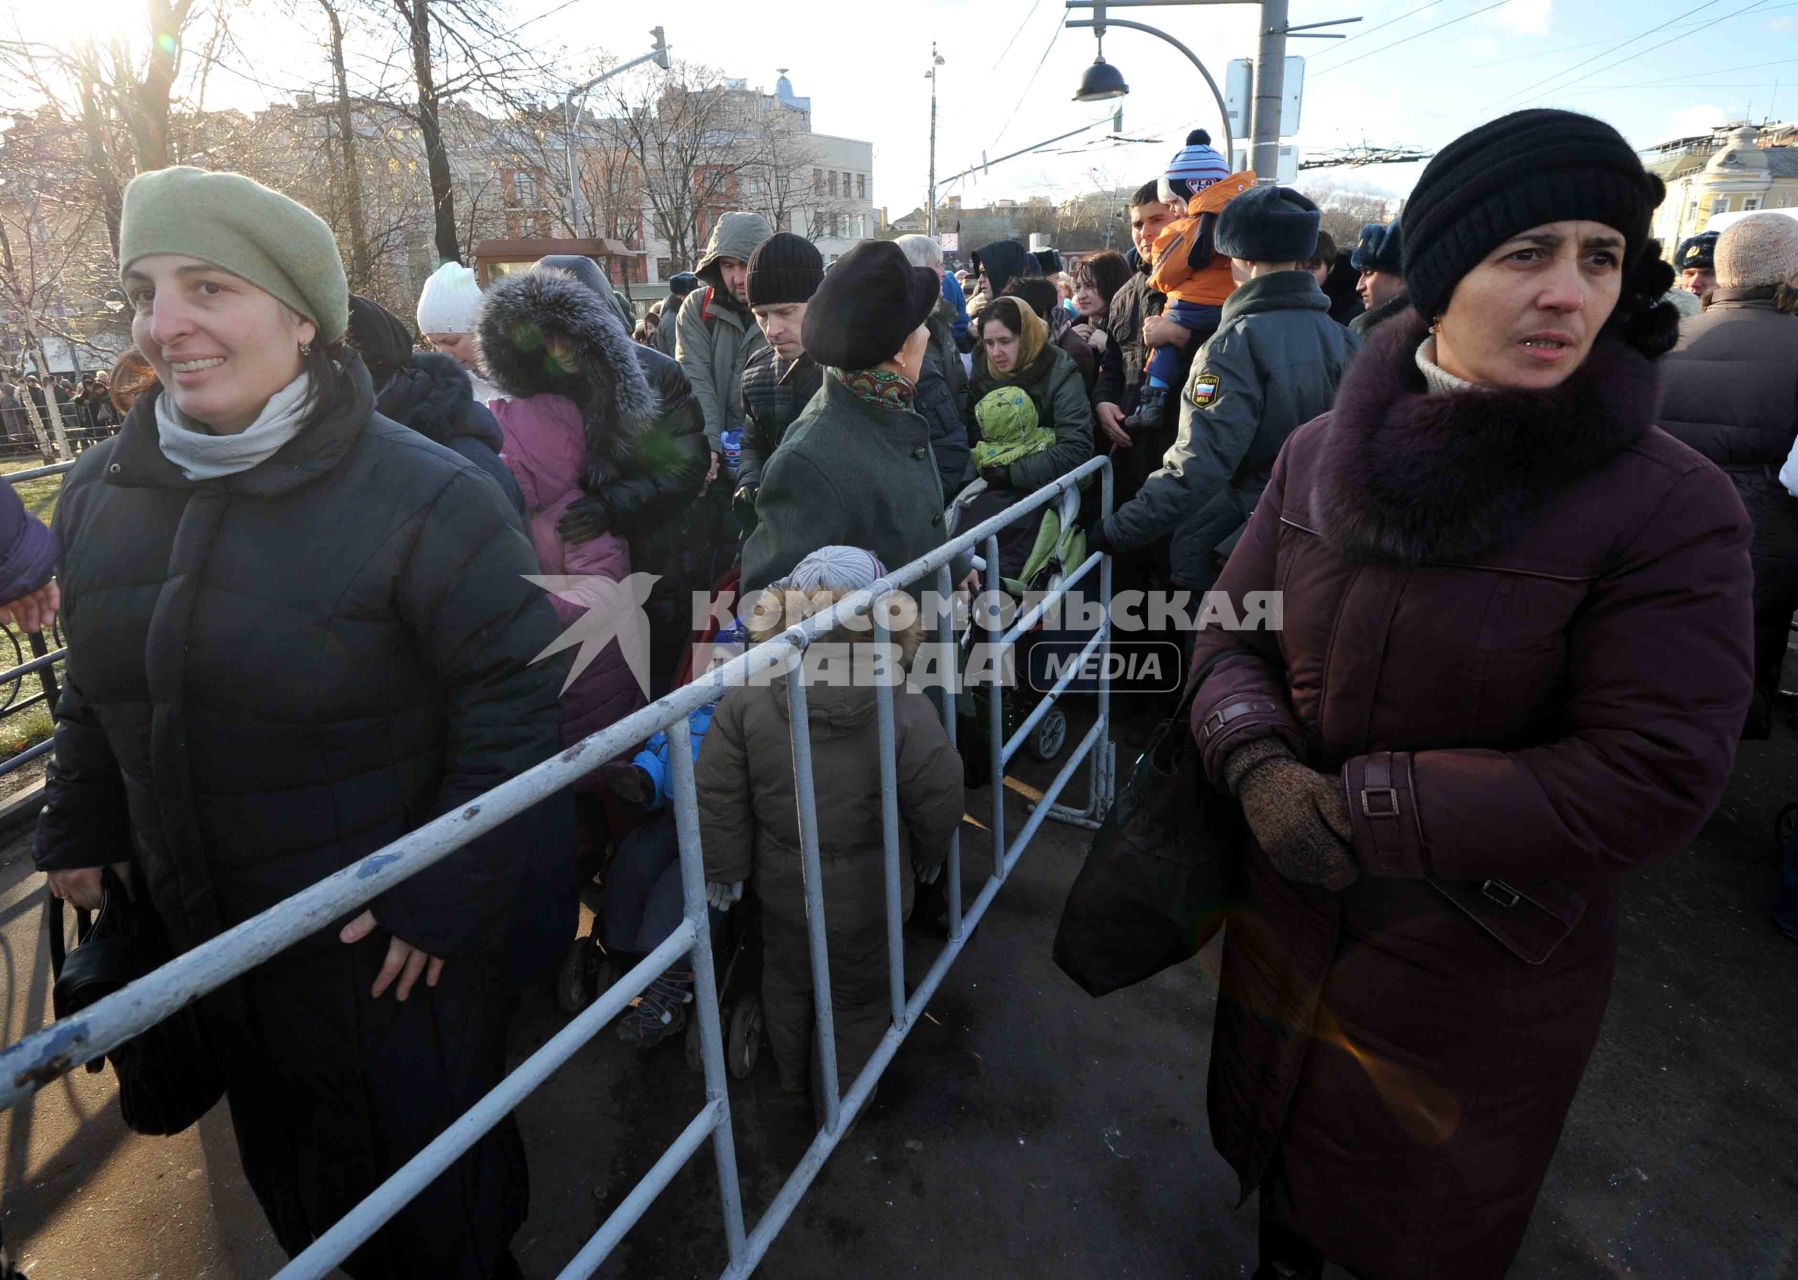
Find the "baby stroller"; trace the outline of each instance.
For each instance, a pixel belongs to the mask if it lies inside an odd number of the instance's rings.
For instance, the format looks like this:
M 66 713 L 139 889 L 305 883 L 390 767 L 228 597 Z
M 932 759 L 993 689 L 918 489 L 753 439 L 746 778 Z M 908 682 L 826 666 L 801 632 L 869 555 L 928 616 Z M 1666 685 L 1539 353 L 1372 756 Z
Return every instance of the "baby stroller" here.
M 1001 586 L 1022 612 L 1025 594 L 1055 589 L 1087 558 L 1086 537 L 1080 526 L 1081 496 L 1077 488 L 1069 488 L 1040 512 L 1040 519 L 1020 521 L 1001 531 L 997 537 Z M 989 765 L 987 699 L 996 694 L 1002 699 L 1002 724 L 1008 738 L 1029 716 L 1043 697 L 1030 679 L 1016 679 L 997 689 L 982 685 L 957 702 L 963 719 L 958 736 L 967 766 L 969 785 L 985 785 Z M 949 537 L 998 514 L 1028 494 L 992 490 L 978 478 L 959 492 L 944 515 Z M 1067 743 L 1068 721 L 1059 704 L 1042 717 L 1023 746 L 1036 760 L 1047 762 L 1059 758 Z M 1060 646 L 1082 642 L 1086 637 L 1066 630 L 1050 632 L 1041 620 L 1018 640 L 1013 657 L 1017 672 L 1030 672 L 1033 646 L 1046 640 Z M 978 617 L 961 636 L 964 666 L 970 647 L 991 635 Z

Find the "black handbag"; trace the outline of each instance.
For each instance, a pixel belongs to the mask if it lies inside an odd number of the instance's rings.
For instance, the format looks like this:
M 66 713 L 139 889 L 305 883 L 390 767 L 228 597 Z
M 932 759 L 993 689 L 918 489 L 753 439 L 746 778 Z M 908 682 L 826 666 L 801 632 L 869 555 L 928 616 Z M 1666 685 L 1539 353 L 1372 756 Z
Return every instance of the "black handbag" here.
M 1210 664 L 1193 675 L 1173 717 L 1159 725 L 1148 748 L 1136 762 L 1092 842 L 1084 864 L 1069 893 L 1054 941 L 1053 958 L 1058 967 L 1091 995 L 1098 996 L 1141 981 L 1195 956 L 1222 927 L 1246 830 L 1239 802 L 1209 783 L 1188 724 L 1195 695 Z
M 78 911 L 78 943 L 73 950 L 65 951 L 62 900 L 52 897 L 47 900 L 46 915 L 54 980 L 53 1009 L 60 1020 L 119 990 L 174 957 L 164 924 L 143 893 L 134 900 L 109 866 L 102 871 L 102 904 L 89 925 L 86 911 Z M 121 1113 L 129 1129 L 143 1135 L 164 1136 L 181 1132 L 202 1117 L 224 1094 L 224 1079 L 206 1043 L 197 1009 L 190 1004 L 110 1052 L 109 1057 L 118 1081 Z M 99 1071 L 101 1058 L 87 1063 L 89 1071 Z

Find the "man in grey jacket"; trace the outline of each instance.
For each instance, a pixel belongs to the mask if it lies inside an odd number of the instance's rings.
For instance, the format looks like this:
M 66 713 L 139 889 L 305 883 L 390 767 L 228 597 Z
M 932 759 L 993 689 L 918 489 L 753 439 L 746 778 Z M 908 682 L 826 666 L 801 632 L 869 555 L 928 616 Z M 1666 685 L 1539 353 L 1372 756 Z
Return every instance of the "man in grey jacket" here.
M 676 353 L 705 416 L 705 433 L 713 456 L 707 484 L 716 478 L 722 450 L 721 437 L 726 428 L 743 428 L 739 381 L 750 356 L 766 344 L 747 302 L 748 261 L 755 250 L 773 234 L 768 221 L 757 213 L 738 211 L 723 213 L 714 227 L 696 274 L 702 284 L 683 301 L 677 321 Z
M 1261 186 L 1236 197 L 1217 221 L 1215 250 L 1234 259 L 1233 270 L 1239 286 L 1225 303 L 1217 332 L 1198 351 L 1183 390 L 1178 438 L 1164 456 L 1162 468 L 1147 479 L 1137 495 L 1091 531 L 1090 546 L 1107 551 L 1131 550 L 1171 534 L 1171 578 L 1182 589 L 1209 589 L 1258 500 L 1280 448 L 1291 431 L 1329 408 L 1346 364 L 1361 345 L 1358 339 L 1329 316 L 1329 301 L 1304 263 L 1314 255 L 1320 215 L 1314 203 L 1290 189 Z

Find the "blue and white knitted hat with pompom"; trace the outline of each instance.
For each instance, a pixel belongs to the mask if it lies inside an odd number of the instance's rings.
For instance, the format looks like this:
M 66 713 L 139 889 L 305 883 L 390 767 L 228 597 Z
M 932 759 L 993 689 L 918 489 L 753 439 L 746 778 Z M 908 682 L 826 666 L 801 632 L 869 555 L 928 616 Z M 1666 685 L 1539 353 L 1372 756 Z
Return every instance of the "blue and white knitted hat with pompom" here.
M 1231 172 L 1227 160 L 1210 146 L 1211 136 L 1203 129 L 1194 129 L 1187 137 L 1186 144 L 1173 158 L 1160 182 L 1160 193 L 1164 200 L 1185 203 L 1194 193 L 1230 176 Z

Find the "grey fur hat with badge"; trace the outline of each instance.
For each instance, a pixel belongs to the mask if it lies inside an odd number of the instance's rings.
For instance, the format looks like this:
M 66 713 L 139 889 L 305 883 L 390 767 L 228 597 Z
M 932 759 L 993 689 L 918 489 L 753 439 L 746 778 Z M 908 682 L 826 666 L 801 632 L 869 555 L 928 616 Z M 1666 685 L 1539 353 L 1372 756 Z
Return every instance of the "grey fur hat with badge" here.
M 1316 204 L 1295 190 L 1276 186 L 1260 186 L 1244 192 L 1230 201 L 1218 218 L 1214 240 L 1216 251 L 1231 258 L 1268 263 L 1305 262 L 1315 255 L 1321 215 Z

